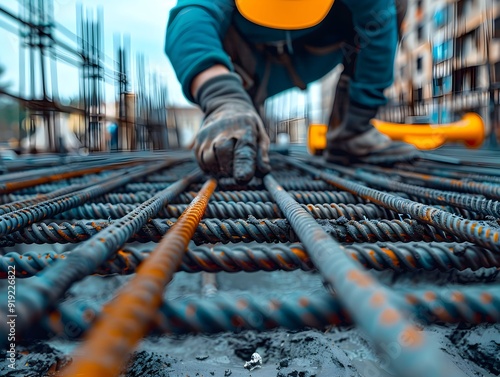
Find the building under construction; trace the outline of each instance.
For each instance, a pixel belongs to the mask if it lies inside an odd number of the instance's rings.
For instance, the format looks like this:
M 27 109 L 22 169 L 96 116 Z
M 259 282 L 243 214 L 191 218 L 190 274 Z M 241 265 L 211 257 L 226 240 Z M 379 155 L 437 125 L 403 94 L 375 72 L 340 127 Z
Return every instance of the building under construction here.
M 20 104 L 11 147 L 17 154 L 2 152 L 0 183 L 0 372 L 1 376 L 275 376 L 279 377 L 498 376 L 500 372 L 500 151 L 494 143 L 500 129 L 498 96 L 499 66 L 498 30 L 500 7 L 498 0 L 411 1 L 397 63 L 395 86 L 388 89 L 389 105 L 380 111 L 378 127 L 397 139 L 410 141 L 423 149 L 416 160 L 391 164 L 327 162 L 318 155 L 324 147 L 324 125 L 312 125 L 312 95 L 283 94 L 266 103 L 266 127 L 271 139 L 271 173 L 240 186 L 233 178 L 213 178 L 200 170 L 191 150 L 181 148 L 198 129 L 202 116 L 198 109 L 170 106 L 166 84 L 151 72 L 142 54 L 133 59 L 127 36 L 116 37 L 113 58 L 104 54 L 103 13 L 79 7 L 75 34 L 54 20 L 52 0 L 20 0 L 18 13 L 0 5 L 0 26 L 20 35 L 20 90 L 0 86 L 0 96 Z M 80 96 L 69 104 L 59 98 L 56 61 L 78 68 Z M 321 81 L 321 108 L 330 109 L 338 70 Z M 105 85 L 111 84 L 116 92 L 111 107 L 106 99 Z M 286 114 L 287 102 L 300 104 Z M 406 123 L 395 130 L 389 122 Z

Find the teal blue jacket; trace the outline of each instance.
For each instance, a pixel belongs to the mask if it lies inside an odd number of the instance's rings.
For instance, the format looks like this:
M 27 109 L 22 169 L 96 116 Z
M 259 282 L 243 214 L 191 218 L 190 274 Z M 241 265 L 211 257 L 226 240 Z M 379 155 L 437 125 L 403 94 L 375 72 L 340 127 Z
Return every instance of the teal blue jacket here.
M 351 101 L 366 107 L 374 108 L 386 104 L 384 90 L 392 84 L 394 59 L 397 42 L 396 10 L 394 0 L 337 0 L 329 14 L 319 25 L 308 29 L 289 31 L 263 27 L 252 23 L 241 16 L 232 0 L 178 0 L 177 4 L 171 11 L 167 29 L 165 51 L 171 62 L 187 98 L 193 101 L 190 91 L 191 82 L 196 75 L 215 64 L 225 65 L 229 70 L 234 70 L 230 59 L 223 49 L 222 41 L 230 25 L 234 25 L 249 43 L 269 43 L 290 40 L 294 43 L 304 41 L 317 47 L 328 46 L 347 39 L 356 31 L 355 43 L 321 56 L 296 52 L 292 56 L 292 61 L 296 71 L 304 82 L 309 83 L 322 77 L 345 58 L 350 58 L 356 50 L 358 55 L 350 91 Z M 268 90 L 269 96 L 294 86 L 285 69 L 272 72 Z M 260 62 L 257 69 L 262 73 L 265 62 Z M 346 8 L 350 19 L 346 19 L 346 13 L 338 10 Z

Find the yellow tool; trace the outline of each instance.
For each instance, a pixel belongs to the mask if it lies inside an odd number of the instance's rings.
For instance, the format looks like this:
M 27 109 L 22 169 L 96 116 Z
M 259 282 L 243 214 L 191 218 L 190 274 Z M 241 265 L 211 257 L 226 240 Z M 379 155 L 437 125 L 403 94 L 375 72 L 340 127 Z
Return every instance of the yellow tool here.
M 415 145 L 418 149 L 427 150 L 438 148 L 447 142 L 460 142 L 469 148 L 477 148 L 481 146 L 485 137 L 485 128 L 483 120 L 477 113 L 468 113 L 459 121 L 454 123 L 438 125 L 427 124 L 415 125 L 392 123 L 384 122 L 376 119 L 372 119 L 372 124 L 381 132 L 395 140 L 402 141 Z M 326 147 L 326 141 L 327 125 L 321 124 L 311 124 L 308 130 L 308 149 L 310 153 L 314 155 L 321 154 Z

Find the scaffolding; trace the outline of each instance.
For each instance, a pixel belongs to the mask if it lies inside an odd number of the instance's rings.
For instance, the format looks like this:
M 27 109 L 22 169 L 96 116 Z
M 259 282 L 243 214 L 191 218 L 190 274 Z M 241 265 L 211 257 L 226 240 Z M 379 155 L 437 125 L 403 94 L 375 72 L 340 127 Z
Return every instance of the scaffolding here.
M 175 124 L 167 125 L 168 99 L 167 85 L 158 82 L 158 77 L 147 71 L 143 61 L 135 79 L 137 90 L 133 92 L 131 86 L 134 77 L 130 71 L 130 42 L 124 45 L 123 38 L 116 38 L 116 58 L 111 58 L 105 54 L 102 10 L 88 10 L 80 6 L 77 10 L 77 34 L 73 33 L 54 19 L 53 0 L 19 0 L 18 14 L 0 6 L 0 16 L 8 20 L 0 25 L 9 31 L 18 34 L 20 42 L 19 50 L 20 64 L 18 94 L 0 87 L 0 94 L 18 101 L 22 109 L 19 122 L 19 146 L 24 138 L 30 152 L 41 151 L 41 145 L 37 145 L 37 132 L 43 134 L 43 152 L 64 152 L 67 148 L 62 127 L 68 116 L 75 116 L 77 125 L 75 132 L 80 149 L 91 152 L 116 150 L 156 150 L 177 147 L 179 142 Z M 79 88 L 79 98 L 69 105 L 63 105 L 59 93 L 57 62 L 62 62 L 79 70 L 79 83 L 72 83 Z M 105 85 L 113 85 L 116 89 L 116 116 L 112 116 L 106 107 Z M 167 129 L 174 132 L 167 135 Z

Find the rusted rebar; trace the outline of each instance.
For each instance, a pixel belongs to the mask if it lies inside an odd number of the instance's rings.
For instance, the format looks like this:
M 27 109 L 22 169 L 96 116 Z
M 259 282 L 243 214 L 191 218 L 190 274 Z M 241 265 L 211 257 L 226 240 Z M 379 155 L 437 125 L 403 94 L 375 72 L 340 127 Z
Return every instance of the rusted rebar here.
M 364 199 L 382 206 L 387 209 L 395 211 L 399 213 L 405 213 L 415 219 L 433 226 L 442 230 L 448 232 L 465 241 L 472 242 L 497 252 L 500 251 L 500 227 L 473 220 L 467 220 L 436 208 L 376 190 L 353 181 L 336 176 L 314 168 L 311 166 L 295 160 L 287 161 L 293 166 L 300 167 L 306 172 L 316 177 L 320 177 L 337 188 L 347 191 Z M 338 170 L 345 170 L 339 166 Z
M 339 299 L 324 292 L 290 292 L 286 296 L 274 297 L 270 294 L 263 297 L 247 294 L 233 295 L 218 293 L 208 299 L 192 298 L 181 298 L 165 302 L 160 308 L 157 321 L 153 330 L 157 333 L 177 334 L 198 333 L 212 334 L 226 331 L 239 332 L 243 330 L 267 331 L 277 327 L 298 330 L 309 328 L 323 329 L 327 326 L 352 325 L 352 320 Z M 398 290 L 402 303 L 415 319 L 423 324 L 430 323 L 464 323 L 475 324 L 500 322 L 500 299 L 498 287 L 487 285 L 477 285 L 468 287 L 452 286 L 435 288 L 431 290 L 421 288 L 410 291 Z M 46 331 L 59 335 L 62 329 L 72 329 L 64 334 L 67 338 L 77 338 L 87 331 L 101 312 L 101 307 L 91 302 L 62 302 L 51 315 L 44 318 L 42 324 Z
M 140 338 L 146 335 L 161 304 L 165 287 L 171 280 L 180 263 L 184 252 L 206 208 L 210 197 L 216 186 L 216 181 L 212 179 L 205 184 L 197 197 L 179 219 L 176 224 L 163 239 L 147 260 L 143 263 L 132 280 L 121 290 L 116 298 L 105 306 L 102 314 L 91 330 L 86 341 L 74 352 L 75 358 L 73 362 L 61 375 L 65 376 L 86 376 L 105 377 L 118 375 L 129 354 L 133 349 Z
M 374 220 L 350 221 L 344 218 L 336 220 L 317 220 L 318 224 L 332 237 L 338 241 L 347 243 L 358 242 L 412 242 L 416 241 L 433 242 L 459 242 L 465 239 L 415 220 L 406 219 L 402 220 Z M 193 241 L 197 244 L 209 243 L 270 242 L 297 242 L 298 238 L 286 219 L 258 219 L 251 217 L 247 220 L 237 219 L 205 219 L 201 221 L 193 237 Z M 73 223 L 66 222 L 36 223 L 20 231 L 7 235 L 0 241 L 0 245 L 7 246 L 22 243 L 29 244 L 78 243 L 86 240 L 113 225 L 116 221 L 77 221 Z M 173 219 L 152 219 L 129 237 L 128 242 L 158 242 L 161 238 L 177 221 Z
M 355 204 L 332 203 L 328 204 L 301 204 L 302 207 L 317 219 L 337 219 L 344 217 L 350 220 L 385 219 L 403 219 L 406 215 L 396 213 L 371 203 L 363 204 Z M 204 218 L 232 219 L 245 219 L 251 216 L 258 218 L 280 218 L 282 215 L 275 203 L 268 202 L 211 202 L 207 208 Z M 119 219 L 137 207 L 137 205 L 133 204 L 90 203 L 67 211 L 54 217 L 56 220 Z M 158 216 L 164 218 L 178 217 L 187 208 L 188 204 L 173 204 L 161 209 Z M 435 206 L 435 207 L 470 219 L 485 220 L 485 216 L 459 208 L 448 206 Z
M 431 271 L 436 270 L 443 271 L 488 268 L 500 268 L 500 254 L 471 244 L 443 243 L 379 243 L 377 244 L 361 244 L 345 245 L 346 253 L 366 267 L 380 271 L 389 269 L 399 272 L 424 270 Z M 193 273 L 204 271 L 208 272 L 271 271 L 279 270 L 292 271 L 298 269 L 309 271 L 314 268 L 302 244 L 247 244 L 230 246 L 218 245 L 212 247 L 200 246 L 188 248 L 179 270 Z M 10 265 L 15 268 L 16 276 L 21 278 L 35 275 L 55 260 L 67 257 L 68 253 L 59 254 L 53 251 L 42 253 L 30 251 L 22 254 L 11 252 L 0 257 L 0 279 L 7 278 Z M 142 249 L 127 247 L 97 269 L 96 274 L 134 274 L 140 263 L 149 256 L 151 249 Z
M 105 170 L 122 168 L 127 165 L 134 165 L 139 162 L 127 162 L 125 163 L 119 163 L 103 164 L 103 166 L 95 166 L 77 169 L 71 166 L 67 167 L 52 168 L 50 171 L 53 173 L 44 175 L 40 175 L 22 180 L 14 181 L 7 181 L 3 183 L 0 183 L 0 194 L 10 193 L 25 188 L 30 187 L 49 182 L 52 182 L 79 176 L 101 172 Z
M 476 182 L 470 179 L 472 178 L 460 179 L 454 179 L 407 171 L 400 169 L 391 169 L 373 166 L 363 165 L 363 168 L 373 172 L 386 174 L 387 175 L 397 175 L 412 180 L 429 187 L 434 187 L 438 189 L 450 190 L 472 194 L 483 195 L 492 199 L 500 200 L 500 185 L 482 182 Z

